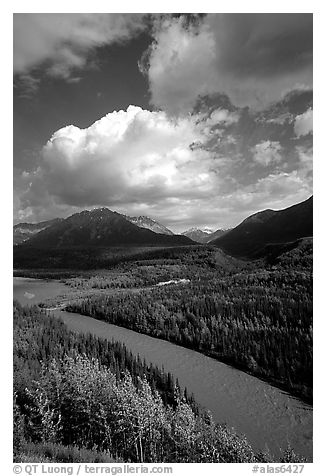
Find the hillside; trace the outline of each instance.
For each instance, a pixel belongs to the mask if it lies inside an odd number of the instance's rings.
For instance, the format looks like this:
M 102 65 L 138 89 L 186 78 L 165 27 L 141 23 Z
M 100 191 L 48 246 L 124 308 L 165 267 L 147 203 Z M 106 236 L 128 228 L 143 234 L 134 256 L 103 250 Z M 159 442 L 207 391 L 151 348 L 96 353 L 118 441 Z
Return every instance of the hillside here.
M 248 258 L 257 258 L 267 256 L 273 247 L 285 244 L 306 237 L 312 236 L 313 232 L 313 196 L 305 201 L 282 210 L 276 211 L 268 209 L 257 213 L 249 217 L 236 227 L 222 236 L 214 240 L 210 243 L 220 248 L 225 252 L 234 256 Z
M 217 230 L 210 234 L 205 241 L 205 243 L 210 243 L 217 238 L 222 236 L 231 230 L 232 229 L 217 229 Z

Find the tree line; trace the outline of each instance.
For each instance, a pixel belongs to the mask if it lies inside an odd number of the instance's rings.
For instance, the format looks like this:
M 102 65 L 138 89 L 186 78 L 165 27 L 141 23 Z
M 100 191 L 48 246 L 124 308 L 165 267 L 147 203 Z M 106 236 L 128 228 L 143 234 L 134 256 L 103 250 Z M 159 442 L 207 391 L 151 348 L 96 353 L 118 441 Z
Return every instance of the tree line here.
M 94 295 L 80 301 L 71 303 L 65 310 L 83 314 L 191 348 L 222 360 L 282 386 L 299 396 L 311 400 L 312 396 L 312 273 L 309 267 L 289 266 L 289 258 L 283 263 L 268 267 L 264 265 L 230 269 L 217 265 L 208 253 L 205 265 L 197 263 L 193 260 L 187 276 L 191 277 L 191 284 L 155 287 L 135 293 L 128 293 L 108 295 L 104 293 Z

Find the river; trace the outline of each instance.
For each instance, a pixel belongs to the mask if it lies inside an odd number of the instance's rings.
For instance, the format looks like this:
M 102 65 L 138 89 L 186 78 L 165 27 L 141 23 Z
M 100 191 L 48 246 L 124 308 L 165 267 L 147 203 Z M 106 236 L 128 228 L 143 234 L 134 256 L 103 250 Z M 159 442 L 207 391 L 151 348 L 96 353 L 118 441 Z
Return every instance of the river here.
M 181 387 L 187 387 L 188 391 L 193 393 L 197 402 L 211 411 L 215 421 L 227 424 L 235 429 L 238 434 L 243 433 L 256 449 L 267 450 L 278 456 L 281 448 L 285 449 L 289 444 L 298 453 L 312 460 L 312 407 L 261 380 L 194 351 L 120 327 L 77 314 L 56 310 L 53 315 L 61 318 L 71 330 L 79 332 L 90 332 L 99 337 L 115 340 L 125 344 L 129 350 L 157 366 L 163 366 L 165 371 L 171 372 L 179 381 Z M 22 304 L 39 302 L 47 297 L 53 297 L 66 291 L 65 285 L 56 281 L 48 281 L 20 278 L 14 278 L 14 298 L 18 299 Z

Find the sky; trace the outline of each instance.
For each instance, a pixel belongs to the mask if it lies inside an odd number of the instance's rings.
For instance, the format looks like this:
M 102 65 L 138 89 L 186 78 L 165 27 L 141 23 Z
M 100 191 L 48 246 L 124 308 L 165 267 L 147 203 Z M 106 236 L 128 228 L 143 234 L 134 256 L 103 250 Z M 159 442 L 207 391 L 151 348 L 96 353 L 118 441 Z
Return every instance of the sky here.
M 306 199 L 312 194 L 313 105 L 312 98 L 312 14 L 118 14 L 16 14 L 14 18 L 14 222 L 33 222 L 68 216 L 78 211 L 104 206 L 124 214 L 151 216 L 177 233 L 191 227 L 227 228 L 236 225 L 249 215 L 265 208 L 281 209 Z

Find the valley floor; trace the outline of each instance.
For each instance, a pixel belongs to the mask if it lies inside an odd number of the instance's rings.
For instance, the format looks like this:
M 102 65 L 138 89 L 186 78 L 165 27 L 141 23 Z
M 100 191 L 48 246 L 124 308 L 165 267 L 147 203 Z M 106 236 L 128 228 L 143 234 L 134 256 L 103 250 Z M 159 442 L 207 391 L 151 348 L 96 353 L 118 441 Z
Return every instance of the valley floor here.
M 249 262 L 234 259 L 211 247 L 192 247 L 179 249 L 157 250 L 111 266 L 105 269 L 91 270 L 16 270 L 16 275 L 34 278 L 48 278 L 56 287 L 53 294 L 35 295 L 21 285 L 21 302 L 30 303 L 37 302 L 45 309 L 64 309 L 70 312 L 90 316 L 98 320 L 124 327 L 192 349 L 213 357 L 277 385 L 307 401 L 311 401 L 312 395 L 312 244 L 306 241 L 296 249 L 286 253 L 269 263 L 265 261 Z M 50 280 L 56 278 L 56 283 Z

